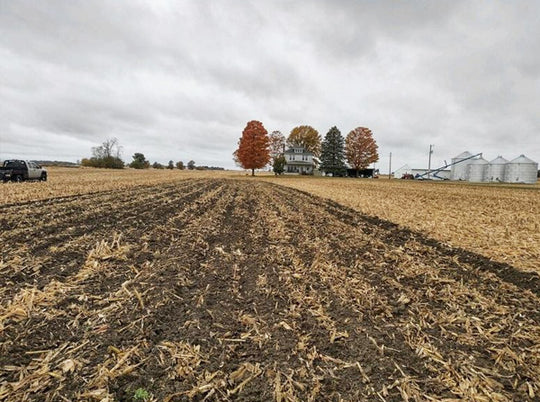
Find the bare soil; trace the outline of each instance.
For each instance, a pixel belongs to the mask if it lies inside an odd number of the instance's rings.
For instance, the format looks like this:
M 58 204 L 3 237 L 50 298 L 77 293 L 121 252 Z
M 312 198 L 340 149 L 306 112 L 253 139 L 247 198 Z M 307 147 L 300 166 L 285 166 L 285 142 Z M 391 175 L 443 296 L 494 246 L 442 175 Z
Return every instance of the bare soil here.
M 462 249 L 451 248 L 421 234 L 306 193 L 268 183 L 247 180 L 198 179 L 4 206 L 0 220 L 0 400 L 133 400 L 137 389 L 147 390 L 150 400 L 236 400 L 240 401 L 349 400 L 537 400 L 540 390 L 540 277 Z

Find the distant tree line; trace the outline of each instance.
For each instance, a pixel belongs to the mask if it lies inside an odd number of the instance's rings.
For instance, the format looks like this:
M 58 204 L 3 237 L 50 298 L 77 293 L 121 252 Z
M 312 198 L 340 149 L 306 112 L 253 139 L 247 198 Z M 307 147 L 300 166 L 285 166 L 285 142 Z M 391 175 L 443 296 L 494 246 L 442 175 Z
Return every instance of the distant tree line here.
M 82 166 L 102 168 L 121 169 L 127 166 L 134 169 L 175 169 L 183 170 L 187 168 L 189 170 L 224 170 L 224 168 L 211 166 L 196 166 L 195 161 L 191 160 L 185 165 L 183 161 L 176 161 L 170 160 L 166 166 L 158 162 L 150 163 L 142 152 L 133 154 L 131 162 L 126 165 L 121 158 L 121 147 L 116 137 L 105 141 L 102 145 L 92 148 L 92 157 L 88 158 L 83 158 L 80 163 Z
M 306 125 L 299 126 L 292 129 L 287 139 L 280 131 L 273 131 L 270 135 L 260 121 L 249 121 L 244 129 L 238 143 L 238 147 L 233 154 L 233 159 L 237 164 L 245 169 L 250 169 L 253 176 L 256 169 L 261 169 L 270 164 L 275 174 L 279 175 L 284 172 L 286 163 L 284 155 L 286 144 L 290 147 L 302 147 L 320 159 L 320 170 L 335 175 L 344 175 L 347 169 L 346 160 L 355 171 L 366 168 L 372 163 L 377 162 L 379 158 L 377 145 L 370 129 L 363 127 L 354 128 L 344 139 L 339 129 L 335 126 L 328 131 L 323 141 L 317 131 L 313 127 Z
M 120 157 L 121 152 L 121 148 L 116 137 L 105 141 L 102 145 L 92 148 L 92 158 L 83 158 L 81 161 L 81 165 L 86 166 L 102 168 L 120 169 L 124 168 L 124 163 Z

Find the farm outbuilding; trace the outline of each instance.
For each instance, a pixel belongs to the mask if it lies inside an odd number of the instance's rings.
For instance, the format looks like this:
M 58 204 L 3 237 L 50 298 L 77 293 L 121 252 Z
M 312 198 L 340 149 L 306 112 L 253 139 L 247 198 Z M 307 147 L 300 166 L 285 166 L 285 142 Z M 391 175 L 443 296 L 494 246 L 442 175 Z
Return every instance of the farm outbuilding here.
M 512 160 L 506 164 L 505 173 L 504 177 L 505 177 L 504 181 L 510 183 L 522 183 L 533 184 L 537 182 L 538 163 L 533 161 L 522 154 L 518 157 Z
M 348 168 L 346 169 L 347 171 L 346 176 L 349 177 L 372 178 L 375 177 L 378 171 L 377 169 L 371 168 L 359 169 Z
M 429 175 L 429 179 L 436 180 L 446 180 L 450 179 L 451 174 L 451 170 L 439 170 L 435 171 L 435 169 L 432 169 Z M 421 176 L 422 179 L 428 179 L 428 169 L 412 169 L 411 172 L 413 176 L 413 177 L 418 178 Z
M 473 156 L 470 152 L 466 151 L 451 159 L 451 163 L 452 162 L 450 178 L 452 180 L 467 180 L 467 167 L 470 162 L 467 160 Z
M 470 152 L 466 151 L 453 158 L 450 164 L 446 163 L 443 166 L 436 169 L 432 169 L 428 176 L 428 169 L 417 169 L 411 168 L 407 165 L 402 166 L 394 172 L 394 178 L 402 178 L 404 174 L 410 174 L 416 179 L 450 180 L 476 182 L 501 182 L 512 183 L 533 184 L 537 182 L 538 174 L 538 163 L 522 155 L 510 161 L 501 156 L 499 156 L 489 162 L 482 157 L 482 153 L 471 154 Z
M 405 164 L 398 169 L 393 172 L 393 177 L 396 178 L 400 179 L 403 178 L 404 175 L 408 175 L 412 174 L 412 168 L 407 164 Z
M 488 165 L 488 161 L 481 157 L 479 158 L 475 158 L 470 160 L 470 161 L 466 166 L 466 180 L 473 182 L 481 182 L 485 181 L 487 170 Z
M 488 163 L 486 175 L 486 181 L 495 182 L 503 182 L 504 180 L 505 170 L 508 160 L 501 156 L 499 156 Z

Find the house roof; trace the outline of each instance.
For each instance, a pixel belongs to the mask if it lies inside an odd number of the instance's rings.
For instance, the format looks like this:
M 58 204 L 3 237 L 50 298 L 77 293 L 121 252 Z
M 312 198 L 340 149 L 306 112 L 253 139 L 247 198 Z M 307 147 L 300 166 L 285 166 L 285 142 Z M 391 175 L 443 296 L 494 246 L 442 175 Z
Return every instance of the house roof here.
M 314 155 L 314 153 L 307 151 L 306 150 L 304 147 L 292 147 L 290 148 L 283 153 L 288 154 L 292 154 L 309 155 Z M 296 149 L 302 149 L 302 153 L 298 153 L 294 151 Z

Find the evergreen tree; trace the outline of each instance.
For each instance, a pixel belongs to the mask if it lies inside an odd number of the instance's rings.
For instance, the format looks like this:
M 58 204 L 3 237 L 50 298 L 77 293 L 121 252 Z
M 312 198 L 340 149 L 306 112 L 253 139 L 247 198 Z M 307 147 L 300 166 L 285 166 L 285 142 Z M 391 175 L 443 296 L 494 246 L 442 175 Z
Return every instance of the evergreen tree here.
M 284 172 L 286 163 L 286 159 L 283 155 L 279 155 L 275 157 L 274 156 L 272 166 L 273 164 L 273 170 L 275 174 L 276 175 L 280 175 Z
M 344 160 L 344 139 L 338 129 L 334 126 L 327 133 L 322 144 L 321 159 L 321 169 L 326 173 L 331 173 L 334 175 L 344 175 L 346 172 L 346 166 Z
M 130 164 L 129 166 L 136 169 L 146 169 L 150 167 L 150 162 L 146 160 L 144 154 L 140 153 L 135 153 L 133 156 L 133 160 Z

